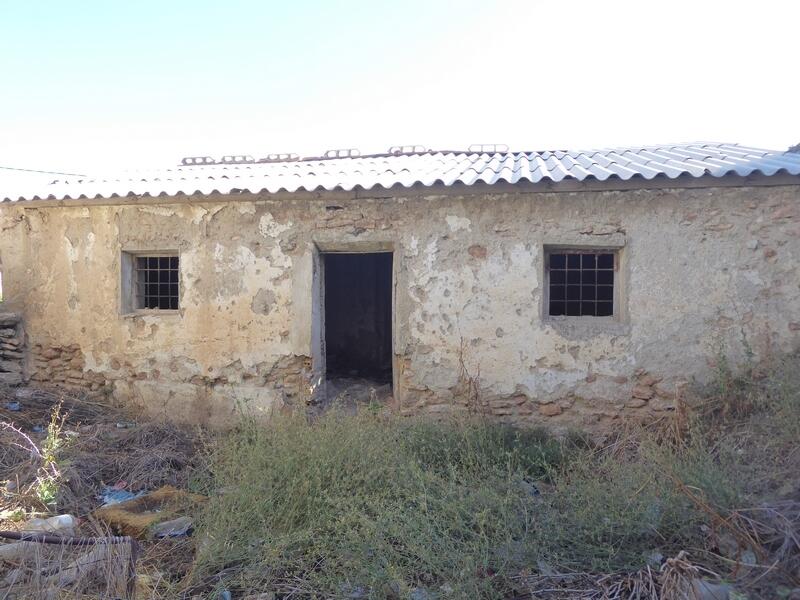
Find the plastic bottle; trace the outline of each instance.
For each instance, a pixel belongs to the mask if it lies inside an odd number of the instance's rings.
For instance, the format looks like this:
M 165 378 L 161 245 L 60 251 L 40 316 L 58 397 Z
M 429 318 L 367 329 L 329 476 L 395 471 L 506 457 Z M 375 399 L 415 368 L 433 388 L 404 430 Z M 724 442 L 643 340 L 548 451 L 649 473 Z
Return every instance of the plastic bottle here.
M 54 533 L 71 533 L 77 525 L 77 520 L 74 516 L 67 514 L 63 514 L 44 519 L 38 518 L 31 519 L 24 526 L 24 530 L 31 532 Z

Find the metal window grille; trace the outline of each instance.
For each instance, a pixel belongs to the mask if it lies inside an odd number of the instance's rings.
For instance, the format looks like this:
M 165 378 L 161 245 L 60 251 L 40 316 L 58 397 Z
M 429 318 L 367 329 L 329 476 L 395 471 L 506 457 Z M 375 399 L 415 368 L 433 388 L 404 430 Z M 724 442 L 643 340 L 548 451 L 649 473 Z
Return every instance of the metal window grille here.
M 135 256 L 134 261 L 134 276 L 136 309 L 179 309 L 179 258 L 175 256 Z
M 614 309 L 614 293 L 616 254 L 607 252 L 578 252 L 562 251 L 550 253 L 548 257 L 549 299 L 548 315 L 553 316 L 612 316 Z

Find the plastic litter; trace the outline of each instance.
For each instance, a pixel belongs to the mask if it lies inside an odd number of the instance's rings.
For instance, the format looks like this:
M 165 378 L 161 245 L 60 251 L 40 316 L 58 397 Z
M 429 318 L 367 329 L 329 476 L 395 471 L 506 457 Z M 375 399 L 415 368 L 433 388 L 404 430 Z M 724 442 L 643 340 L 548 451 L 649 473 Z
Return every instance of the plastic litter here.
M 5 408 L 10 411 L 15 412 L 17 412 L 21 410 L 21 406 L 20 402 L 16 401 L 10 401 L 5 404 Z
M 107 506 L 116 504 L 137 498 L 147 493 L 145 490 L 134 493 L 124 489 L 114 486 L 115 487 L 106 486 L 103 491 L 99 496 L 103 503 L 102 506 Z
M 30 429 L 35 433 L 42 433 L 45 431 L 45 427 L 41 425 L 35 425 Z
M 206 500 L 206 497 L 180 490 L 170 486 L 164 486 L 158 489 L 135 498 L 109 506 L 103 506 L 94 511 L 95 517 L 106 524 L 120 535 L 127 535 L 141 539 L 145 539 L 152 535 L 152 526 L 170 520 L 174 520 L 193 509 Z
M 135 423 L 134 422 L 126 421 L 121 421 L 116 423 L 116 428 L 121 429 L 127 429 L 135 427 Z
M 47 518 L 35 518 L 30 520 L 23 525 L 22 530 L 29 532 L 55 533 L 66 534 L 72 534 L 78 523 L 76 518 L 68 513 Z
M 193 521 L 191 517 L 185 516 L 181 517 L 154 525 L 151 529 L 153 537 L 158 538 L 164 538 L 181 537 L 190 535 L 193 530 Z

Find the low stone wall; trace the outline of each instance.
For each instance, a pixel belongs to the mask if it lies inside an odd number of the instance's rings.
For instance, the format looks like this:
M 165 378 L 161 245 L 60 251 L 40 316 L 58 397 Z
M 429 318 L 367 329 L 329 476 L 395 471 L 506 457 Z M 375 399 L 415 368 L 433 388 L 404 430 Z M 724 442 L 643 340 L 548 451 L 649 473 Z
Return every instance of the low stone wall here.
M 102 374 L 89 370 L 85 370 L 85 359 L 80 347 L 76 344 L 61 346 L 43 346 L 37 343 L 31 350 L 30 373 L 30 381 L 39 385 L 86 390 L 101 395 L 110 392 L 111 388 Z
M 24 347 L 20 316 L 14 313 L 0 313 L 0 383 L 8 385 L 20 385 L 23 380 L 23 369 Z

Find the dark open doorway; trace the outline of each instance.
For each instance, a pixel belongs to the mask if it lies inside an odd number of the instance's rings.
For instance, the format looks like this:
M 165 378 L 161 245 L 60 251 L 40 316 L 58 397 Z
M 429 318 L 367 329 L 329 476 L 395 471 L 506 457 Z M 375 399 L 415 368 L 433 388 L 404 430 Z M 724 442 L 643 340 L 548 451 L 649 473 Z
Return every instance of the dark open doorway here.
M 375 253 L 324 253 L 324 334 L 327 377 L 365 378 L 378 383 L 392 383 L 392 254 L 388 252 Z

